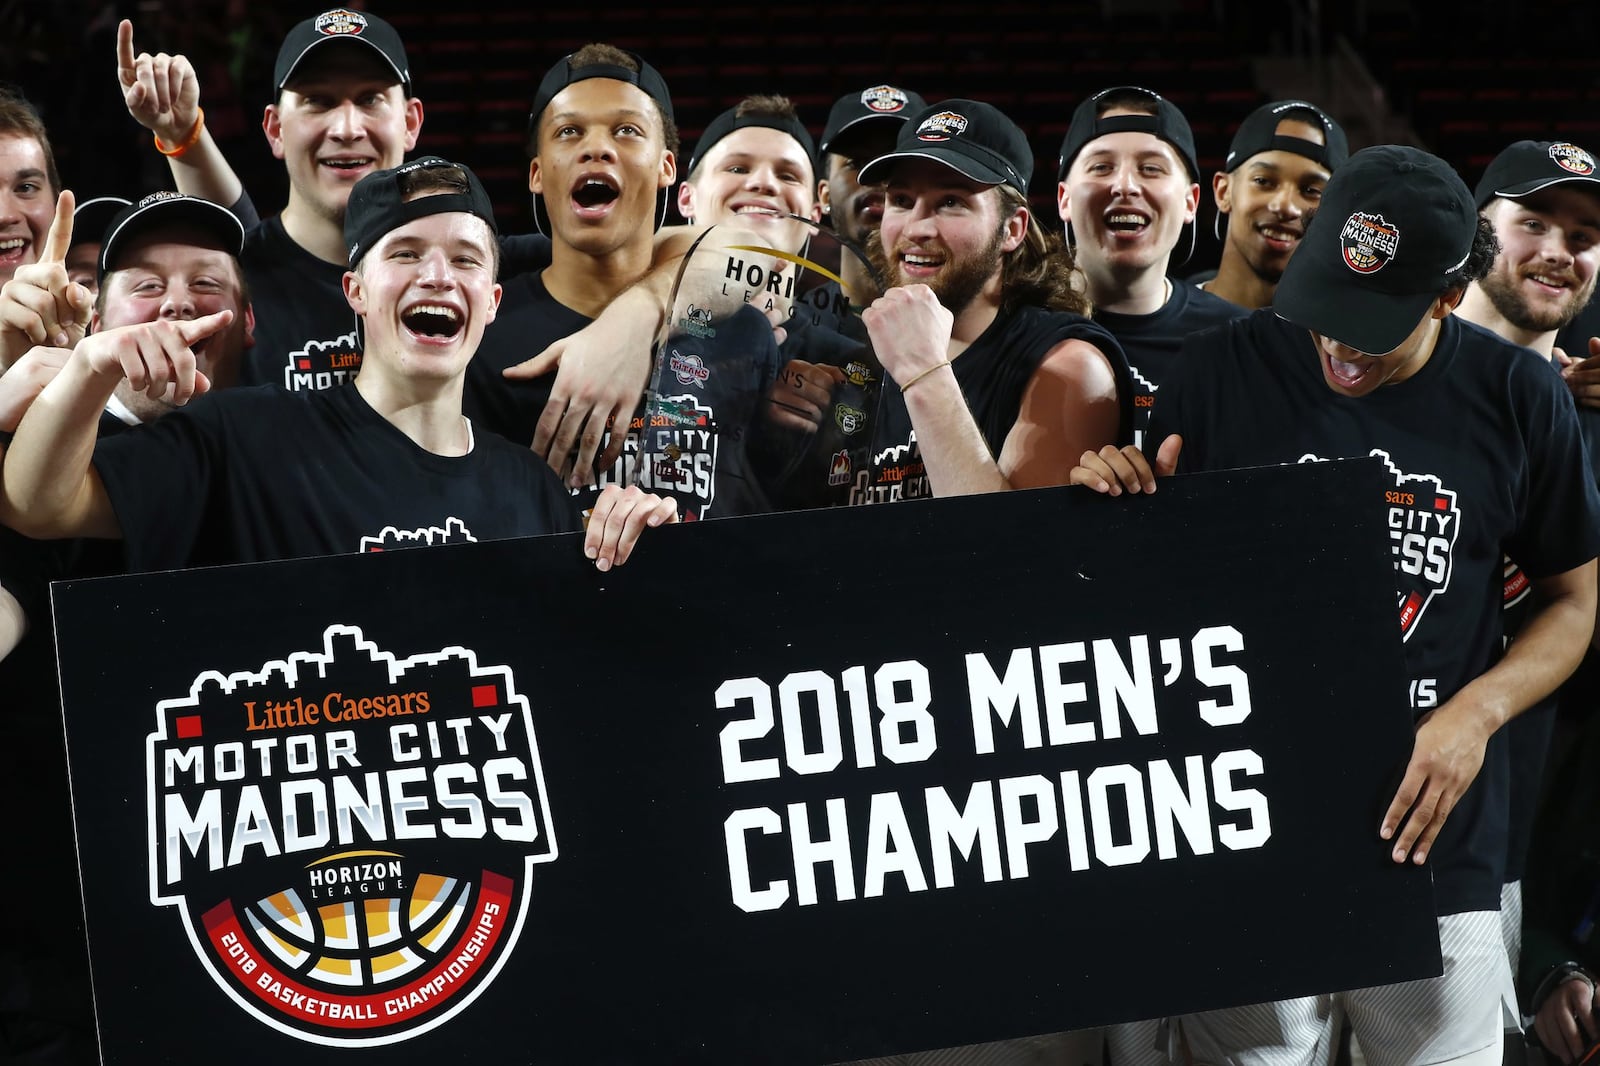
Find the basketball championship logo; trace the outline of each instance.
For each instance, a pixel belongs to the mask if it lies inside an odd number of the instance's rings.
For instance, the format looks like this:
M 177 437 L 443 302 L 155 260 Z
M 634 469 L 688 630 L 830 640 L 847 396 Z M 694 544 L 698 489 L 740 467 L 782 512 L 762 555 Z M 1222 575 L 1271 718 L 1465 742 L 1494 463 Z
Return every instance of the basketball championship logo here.
M 910 101 L 903 90 L 889 85 L 881 85 L 863 90 L 860 99 L 862 104 L 875 113 L 894 114 L 904 109 Z
M 1398 229 L 1387 222 L 1381 214 L 1370 214 L 1358 211 L 1348 217 L 1341 232 L 1341 244 L 1344 261 L 1352 269 L 1361 274 L 1372 274 L 1383 268 L 1396 255 L 1399 236 Z
M 322 13 L 316 17 L 314 24 L 315 31 L 324 35 L 359 35 L 369 26 L 365 16 L 357 12 L 344 9 L 337 9 Z
M 457 646 L 399 661 L 349 626 L 327 628 L 321 651 L 298 653 L 248 674 L 201 673 L 187 697 L 162 701 L 147 745 L 150 898 L 155 906 L 177 908 L 195 954 L 220 988 L 245 1011 L 280 1032 L 317 1044 L 368 1046 L 400 1042 L 454 1019 L 494 981 L 518 941 L 526 914 L 532 870 L 557 854 L 530 708 L 505 667 L 481 668 L 473 652 Z
M 1551 160 L 1565 170 L 1576 175 L 1587 177 L 1595 173 L 1595 161 L 1589 152 L 1573 144 L 1564 142 L 1551 145 L 1548 151 Z
M 968 119 L 959 113 L 951 111 L 945 111 L 925 118 L 916 131 L 917 139 L 925 141 L 945 141 L 959 136 L 965 132 L 969 124 Z

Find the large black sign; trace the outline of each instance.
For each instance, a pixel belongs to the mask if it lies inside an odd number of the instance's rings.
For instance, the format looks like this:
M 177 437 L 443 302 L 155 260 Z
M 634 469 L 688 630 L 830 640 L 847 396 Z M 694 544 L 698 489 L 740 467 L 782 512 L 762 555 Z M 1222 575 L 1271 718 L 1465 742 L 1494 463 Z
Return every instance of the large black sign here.
M 1376 461 L 1359 460 L 1171 479 L 1154 496 L 1110 500 L 1072 488 L 740 519 L 653 530 L 625 568 L 600 575 L 566 536 L 76 582 L 54 589 L 66 724 L 100 1034 L 106 1063 L 439 1061 L 818 1064 L 1411 979 L 1440 972 L 1428 870 L 1395 866 L 1375 830 L 1411 747 L 1407 699 Z

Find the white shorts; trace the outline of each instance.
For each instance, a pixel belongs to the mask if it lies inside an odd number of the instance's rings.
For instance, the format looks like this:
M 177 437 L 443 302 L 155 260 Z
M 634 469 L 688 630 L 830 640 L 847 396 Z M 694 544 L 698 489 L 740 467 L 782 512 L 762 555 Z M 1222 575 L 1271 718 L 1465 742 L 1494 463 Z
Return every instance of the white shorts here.
M 1338 993 L 1185 1016 L 1175 1022 L 1195 1061 L 1218 1066 L 1322 1066 L 1328 1061 L 1341 1013 L 1347 1016 L 1369 1066 L 1430 1066 L 1501 1046 L 1503 1038 L 1503 997 L 1511 979 L 1499 913 L 1479 910 L 1437 919 L 1445 972 L 1439 977 Z

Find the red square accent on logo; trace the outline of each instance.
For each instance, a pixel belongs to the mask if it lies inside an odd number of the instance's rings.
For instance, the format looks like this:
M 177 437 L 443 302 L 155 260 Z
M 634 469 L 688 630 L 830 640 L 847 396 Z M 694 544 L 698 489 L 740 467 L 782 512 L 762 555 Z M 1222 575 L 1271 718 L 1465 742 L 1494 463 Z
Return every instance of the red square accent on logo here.
M 302 370 L 309 370 L 311 366 L 311 361 L 307 358 L 301 358 L 296 361 L 297 369 Z
M 1448 510 L 1449 506 L 1449 502 L 1447 498 L 1436 496 L 1434 500 L 1434 506 L 1436 510 Z
M 492 684 L 473 686 L 471 692 L 472 704 L 475 708 L 493 706 L 497 705 L 499 701 L 496 687 Z
M 178 739 L 190 739 L 202 736 L 202 719 L 197 715 L 179 716 L 174 720 Z

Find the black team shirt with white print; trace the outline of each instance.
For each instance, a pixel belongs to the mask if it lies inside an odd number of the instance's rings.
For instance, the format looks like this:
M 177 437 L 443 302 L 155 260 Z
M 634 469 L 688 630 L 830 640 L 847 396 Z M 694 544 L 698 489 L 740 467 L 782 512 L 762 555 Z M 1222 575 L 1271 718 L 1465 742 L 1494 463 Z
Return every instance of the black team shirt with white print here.
M 1185 283 L 1172 281 L 1172 294 L 1163 307 L 1148 315 L 1134 315 L 1098 310 L 1093 315 L 1094 321 L 1109 331 L 1120 343 L 1129 363 L 1134 382 L 1135 444 L 1142 448 L 1157 390 L 1170 373 L 1185 340 L 1190 334 L 1247 315 L 1246 309 Z
M 1600 504 L 1570 394 L 1539 356 L 1453 316 L 1444 319 L 1432 357 L 1414 376 L 1357 399 L 1336 394 L 1324 382 L 1318 350 L 1307 330 L 1286 323 L 1269 308 L 1193 336 L 1158 394 L 1145 450 L 1150 455 L 1171 432 L 1183 436 L 1179 473 L 1366 456 L 1380 457 L 1387 473 L 1382 497 L 1374 500 L 1388 530 L 1397 583 L 1396 603 L 1414 718 L 1444 703 L 1497 660 L 1501 652 L 1504 554 L 1513 555 L 1534 578 L 1567 572 L 1600 554 Z M 1498 909 L 1506 859 L 1508 757 L 1502 729 L 1491 739 L 1479 777 L 1458 802 L 1430 854 L 1438 914 Z
M 761 513 L 771 509 L 748 458 L 750 435 L 778 368 L 778 351 L 769 321 L 748 304 L 717 323 L 673 323 L 660 355 L 659 392 L 653 405 L 640 404 L 632 415 L 623 456 L 596 483 L 575 492 L 580 508 L 589 509 L 606 484 L 632 485 L 676 500 L 684 520 Z M 526 272 L 505 282 L 501 305 L 467 371 L 463 405 L 474 424 L 527 448 L 552 390 L 554 372 L 532 380 L 507 380 L 502 372 L 587 326 L 592 320 L 560 303 L 546 290 L 540 273 Z
M 204 395 L 155 422 L 98 442 L 93 459 L 121 527 L 129 570 L 138 571 L 415 547 L 577 531 L 582 525 L 573 503 L 549 468 L 529 452 L 486 432 L 474 432 L 471 452 L 454 458 L 426 451 L 370 407 L 353 384 L 332 389 L 294 395 L 277 386 L 241 387 Z
M 974 420 L 993 456 L 998 456 L 1019 415 L 1024 392 L 1047 354 L 1065 339 L 1083 340 L 1099 349 L 1111 362 L 1121 406 L 1117 439 L 1105 443 L 1130 444 L 1133 430 L 1132 386 L 1128 364 L 1116 339 L 1102 327 L 1079 315 L 1027 306 L 1000 316 L 952 362 L 952 368 Z M 852 471 L 851 505 L 873 504 L 931 496 L 932 491 L 904 397 L 894 383 L 885 383 L 873 422 L 869 466 Z

